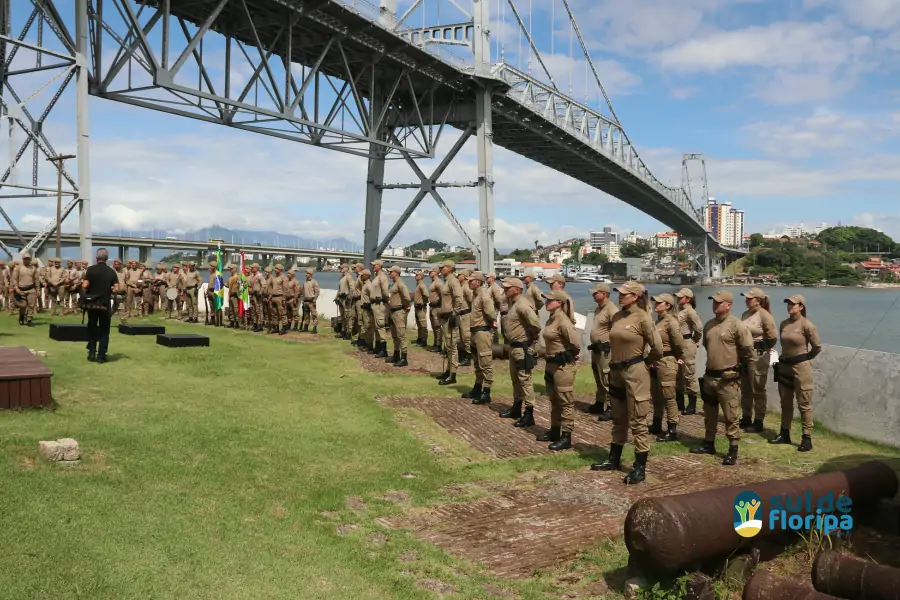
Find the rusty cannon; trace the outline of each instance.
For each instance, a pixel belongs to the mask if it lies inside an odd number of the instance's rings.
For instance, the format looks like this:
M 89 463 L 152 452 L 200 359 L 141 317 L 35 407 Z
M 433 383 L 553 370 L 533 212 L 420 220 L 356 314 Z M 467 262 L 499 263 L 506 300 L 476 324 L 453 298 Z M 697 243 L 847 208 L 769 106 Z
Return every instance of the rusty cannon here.
M 624 537 L 632 562 L 646 573 L 658 576 L 670 575 L 713 559 L 724 557 L 746 546 L 750 540 L 780 535 L 789 530 L 821 529 L 819 509 L 823 513 L 846 509 L 852 504 L 854 510 L 897 494 L 898 480 L 896 473 L 884 462 L 872 461 L 850 469 L 796 479 L 767 481 L 745 486 L 728 487 L 674 496 L 642 499 L 634 503 L 627 514 L 624 526 Z M 738 495 L 753 497 L 752 514 L 747 514 L 747 503 L 738 502 Z M 830 506 L 817 506 L 817 499 L 830 499 Z
M 836 600 L 836 597 L 815 590 L 801 584 L 792 579 L 777 576 L 767 571 L 759 571 L 749 579 L 743 590 L 742 600 Z
M 851 556 L 845 556 L 836 551 L 828 550 L 820 553 L 815 560 L 812 573 L 812 579 L 815 589 L 821 592 L 850 600 L 900 600 L 900 569 L 871 563 Z

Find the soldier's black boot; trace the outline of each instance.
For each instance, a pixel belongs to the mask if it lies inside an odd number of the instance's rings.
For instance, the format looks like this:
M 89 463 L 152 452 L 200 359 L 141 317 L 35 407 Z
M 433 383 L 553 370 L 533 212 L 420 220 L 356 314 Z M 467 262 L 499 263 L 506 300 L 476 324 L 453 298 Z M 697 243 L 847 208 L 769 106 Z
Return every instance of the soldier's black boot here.
M 406 352 L 401 352 L 400 355 L 400 362 L 394 364 L 395 367 L 408 367 L 410 362 L 406 360 Z
M 87 360 L 90 362 L 95 362 L 96 360 L 96 356 L 95 352 L 90 352 L 90 350 L 87 356 Z
M 374 342 L 370 345 L 367 341 L 366 346 L 366 352 L 370 354 L 377 355 L 380 349 L 380 342 Z
M 439 381 L 439 385 L 450 385 L 456 383 L 456 373 L 448 373 L 448 375 Z
M 31 319 L 27 319 L 25 325 L 28 327 L 36 327 Z
M 748 433 L 761 433 L 764 429 L 764 423 L 762 419 L 755 419 L 750 425 L 746 427 L 744 431 Z
M 485 404 L 490 404 L 491 402 L 490 388 L 484 388 L 480 396 L 472 400 L 472 404 L 480 405 Z
M 802 435 L 801 442 L 797 449 L 800 452 L 807 452 L 812 451 L 813 447 L 810 435 L 806 435 Z
M 281 330 L 280 335 L 285 335 L 288 333 L 289 329 L 289 325 L 284 325 Z
M 514 399 L 514 402 L 511 408 L 499 414 L 501 418 L 508 418 L 519 419 L 522 415 L 522 407 L 523 401 L 520 399 Z
M 25 318 L 23 314 L 20 314 L 19 317 L 19 324 L 23 326 L 24 326 L 25 322 Z
M 571 432 L 562 432 L 558 440 L 548 446 L 548 449 L 552 451 L 558 451 L 572 448 L 571 441 Z
M 649 452 L 635 452 L 635 459 L 632 470 L 624 479 L 624 483 L 630 485 L 639 483 L 645 481 L 645 474 L 646 464 Z
M 751 425 L 752 420 L 750 416 L 745 415 L 740 419 L 739 424 L 738 423 L 740 429 L 744 430 L 749 426 Z
M 666 434 L 661 436 L 657 437 L 656 442 L 673 442 L 678 440 L 677 431 L 677 424 L 668 423 L 668 430 Z
M 777 437 L 769 441 L 770 444 L 784 444 L 788 445 L 792 444 L 789 430 L 782 429 Z
M 561 432 L 561 426 L 551 426 L 546 432 L 537 437 L 537 441 L 546 442 L 548 441 L 553 442 L 560 440 Z
M 394 350 L 393 354 L 390 357 L 386 358 L 385 362 L 389 364 L 394 364 L 400 361 L 400 354 L 399 350 Z
M 377 358 L 387 358 L 387 341 L 376 342 L 377 351 L 374 357 Z
M 593 414 L 600 415 L 603 411 L 604 403 L 601 401 L 596 401 L 588 407 L 583 411 L 589 414 Z
M 682 413 L 682 415 L 696 415 L 697 396 L 688 392 L 688 401 L 687 405 L 685 409 Z
M 736 465 L 738 457 L 738 445 L 731 445 L 726 456 L 725 457 L 722 462 L 722 465 L 727 466 L 731 466 Z
M 676 397 L 675 397 L 677 408 L 679 413 L 683 414 L 685 409 L 684 392 L 676 391 Z
M 314 325 L 313 328 L 312 332 L 313 334 L 317 334 L 317 325 Z
M 523 427 L 532 426 L 535 424 L 533 416 L 533 407 L 526 407 L 522 415 L 514 424 L 515 427 Z
M 701 444 L 695 447 L 690 449 L 690 453 L 695 454 L 715 454 L 715 442 L 706 441 L 704 440 Z
M 482 383 L 476 383 L 470 391 L 463 393 L 461 397 L 465 399 L 472 399 L 476 398 L 480 396 L 482 392 Z
M 663 433 L 662 424 L 662 417 L 654 417 L 652 421 L 652 425 L 648 429 L 648 433 L 656 435 L 659 435 Z
M 460 366 L 471 366 L 471 354 L 467 351 L 463 353 L 463 354 L 460 358 Z
M 604 411 L 598 416 L 598 421 L 603 422 L 612 421 L 613 417 L 612 416 L 611 405 L 607 405 Z
M 612 443 L 610 446 L 609 454 L 607 459 L 601 463 L 596 463 L 591 465 L 591 470 L 598 471 L 616 471 L 620 470 L 621 457 L 624 446 Z

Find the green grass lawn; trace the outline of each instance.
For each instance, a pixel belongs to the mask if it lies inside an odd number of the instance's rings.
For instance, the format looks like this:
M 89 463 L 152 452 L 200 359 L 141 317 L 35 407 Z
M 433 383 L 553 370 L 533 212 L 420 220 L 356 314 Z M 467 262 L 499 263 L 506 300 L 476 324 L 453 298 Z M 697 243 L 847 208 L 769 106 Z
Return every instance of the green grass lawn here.
M 376 520 L 403 510 L 380 496 L 391 491 L 407 492 L 414 507 L 441 502 L 444 485 L 513 477 L 520 472 L 551 468 L 585 468 L 591 459 L 569 452 L 558 456 L 508 460 L 456 460 L 467 452 L 461 440 L 444 439 L 452 451 L 437 456 L 402 422 L 419 421 L 427 435 L 441 436 L 439 428 L 428 419 L 382 407 L 374 399 L 381 395 L 458 394 L 456 390 L 441 390 L 424 374 L 375 375 L 361 370 L 343 342 L 293 343 L 273 337 L 166 322 L 170 333 L 202 332 L 211 336 L 211 348 L 171 349 L 156 345 L 155 338 L 112 335 L 110 364 L 88 364 L 83 343 L 60 343 L 48 339 L 47 318 L 39 316 L 35 330 L 18 327 L 16 318 L 0 314 L 0 345 L 22 345 L 49 352 L 45 361 L 53 371 L 54 409 L 0 412 L 0 598 L 15 600 L 38 598 L 316 599 L 435 598 L 423 580 L 449 583 L 456 598 L 501 598 L 491 592 L 497 585 L 523 599 L 551 597 L 554 581 L 543 576 L 523 581 L 499 581 L 400 530 L 382 527 Z M 894 452 L 821 433 L 813 457 L 786 456 L 759 443 L 745 452 L 771 462 L 773 474 L 802 469 L 838 454 Z M 84 456 L 81 464 L 66 467 L 42 462 L 37 456 L 38 440 L 77 438 Z M 586 553 L 583 558 L 599 571 L 623 565 L 625 557 L 620 543 L 615 551 Z M 579 375 L 578 393 L 589 393 L 593 383 L 588 370 Z M 510 394 L 509 378 L 499 373 L 496 395 Z M 358 496 L 365 505 L 349 506 L 347 497 Z M 355 525 L 341 536 L 340 525 Z M 657 444 L 654 452 L 674 452 Z

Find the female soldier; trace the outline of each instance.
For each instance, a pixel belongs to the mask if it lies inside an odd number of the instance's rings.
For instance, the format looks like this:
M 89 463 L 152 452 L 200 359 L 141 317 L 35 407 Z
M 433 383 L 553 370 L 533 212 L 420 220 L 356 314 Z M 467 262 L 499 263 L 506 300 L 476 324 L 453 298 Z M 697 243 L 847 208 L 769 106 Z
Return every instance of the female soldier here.
M 609 392 L 611 399 L 613 418 L 612 440 L 608 460 L 591 466 L 592 470 L 615 471 L 620 469 L 621 456 L 630 428 L 635 446 L 635 460 L 633 469 L 624 480 L 627 485 L 644 481 L 646 464 L 650 446 L 646 419 L 651 399 L 650 376 L 647 366 L 659 360 L 663 356 L 662 342 L 647 310 L 647 299 L 644 287 L 636 282 L 630 282 L 617 288 L 621 310 L 613 317 L 610 332 L 611 347 Z M 643 353 L 645 346 L 649 346 L 649 352 L 645 360 Z
M 656 440 L 662 442 L 677 441 L 678 410 L 675 399 L 675 392 L 679 362 L 683 362 L 683 341 L 678 320 L 669 312 L 675 307 L 675 299 L 669 294 L 662 294 L 652 298 L 658 318 L 656 326 L 662 342 L 663 357 L 651 366 L 651 371 L 653 406 L 653 424 L 649 432 L 660 435 Z M 667 419 L 667 433 L 663 436 L 662 423 L 664 412 Z
M 677 318 L 684 343 L 682 347 L 683 353 L 682 359 L 678 364 L 678 370 L 676 390 L 676 403 L 683 415 L 696 415 L 696 408 L 697 398 L 700 392 L 699 386 L 696 376 L 696 359 L 697 349 L 702 338 L 703 325 L 696 311 L 696 302 L 692 290 L 683 287 L 675 295 L 678 300 L 678 307 Z M 685 392 L 688 397 L 688 402 L 686 407 L 684 400 Z
M 566 293 L 559 289 L 542 294 L 546 308 L 550 315 L 542 334 L 546 350 L 546 369 L 544 378 L 551 404 L 551 426 L 549 431 L 538 438 L 538 441 L 553 441 L 548 447 L 551 451 L 571 448 L 571 436 L 574 424 L 573 408 L 574 404 L 573 388 L 576 370 L 576 363 L 580 354 L 580 337 L 565 311 L 565 304 L 569 298 Z
M 741 319 L 752 335 L 755 352 L 746 366 L 741 378 L 742 416 L 739 427 L 749 433 L 758 433 L 762 431 L 767 407 L 766 387 L 769 369 L 769 354 L 777 343 L 778 337 L 770 307 L 769 297 L 760 288 L 753 288 L 749 292 L 740 294 L 746 298 L 747 311 L 743 313 Z
M 782 421 L 780 434 L 769 443 L 776 444 L 791 444 L 790 429 L 794 408 L 795 397 L 802 421 L 802 441 L 797 451 L 806 452 L 812 450 L 811 434 L 813 428 L 812 401 L 813 385 L 813 370 L 810 361 L 820 353 L 822 348 L 818 332 L 814 324 L 806 318 L 805 298 L 797 293 L 786 299 L 789 318 L 780 324 L 781 345 L 782 349 L 780 358 L 775 370 L 781 402 Z

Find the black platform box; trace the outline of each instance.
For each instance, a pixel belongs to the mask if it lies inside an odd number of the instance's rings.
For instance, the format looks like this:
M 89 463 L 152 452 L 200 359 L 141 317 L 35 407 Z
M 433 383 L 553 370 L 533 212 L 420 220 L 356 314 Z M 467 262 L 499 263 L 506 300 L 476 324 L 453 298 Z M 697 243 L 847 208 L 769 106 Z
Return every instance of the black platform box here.
M 149 324 L 120 324 L 118 327 L 118 333 L 126 335 L 152 335 L 165 334 L 166 330 L 164 326 Z
M 195 334 L 159 334 L 157 337 L 157 344 L 169 347 L 209 347 L 209 337 Z
M 85 342 L 89 341 L 87 325 L 79 324 L 50 324 L 49 329 L 49 336 L 52 340 L 67 342 Z

